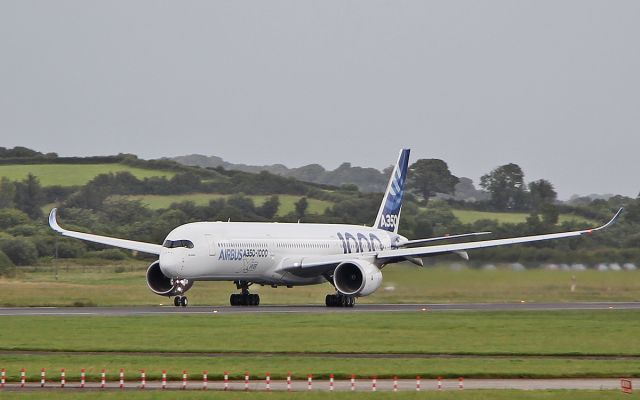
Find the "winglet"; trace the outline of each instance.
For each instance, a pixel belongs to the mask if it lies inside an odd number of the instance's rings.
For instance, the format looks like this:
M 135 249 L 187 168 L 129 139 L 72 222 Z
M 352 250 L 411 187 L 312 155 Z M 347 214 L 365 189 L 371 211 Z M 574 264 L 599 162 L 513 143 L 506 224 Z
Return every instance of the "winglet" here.
M 50 213 L 49 216 L 49 224 L 52 229 L 57 232 L 62 233 L 66 230 L 62 229 L 57 222 L 57 208 L 53 208 Z
M 624 208 L 622 206 L 611 219 L 610 221 L 605 224 L 601 226 L 596 228 L 591 229 L 586 233 L 590 233 L 594 231 L 597 231 L 605 229 L 612 225 L 618 219 L 619 215 L 623 212 Z

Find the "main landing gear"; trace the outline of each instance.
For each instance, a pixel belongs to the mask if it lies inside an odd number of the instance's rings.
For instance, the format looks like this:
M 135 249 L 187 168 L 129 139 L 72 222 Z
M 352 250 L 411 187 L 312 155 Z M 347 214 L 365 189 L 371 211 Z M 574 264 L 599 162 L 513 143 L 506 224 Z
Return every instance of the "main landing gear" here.
M 258 294 L 250 294 L 248 288 L 252 284 L 245 281 L 235 281 L 236 287 L 242 290 L 242 294 L 231 294 L 230 299 L 230 306 L 258 306 L 260 303 L 260 298 Z
M 346 296 L 341 294 L 334 294 L 332 295 L 330 294 L 326 296 L 325 302 L 327 307 L 353 307 L 356 301 L 355 297 Z
M 186 296 L 175 296 L 174 299 L 174 305 L 177 307 L 181 307 L 179 306 L 186 307 L 188 304 L 188 300 Z

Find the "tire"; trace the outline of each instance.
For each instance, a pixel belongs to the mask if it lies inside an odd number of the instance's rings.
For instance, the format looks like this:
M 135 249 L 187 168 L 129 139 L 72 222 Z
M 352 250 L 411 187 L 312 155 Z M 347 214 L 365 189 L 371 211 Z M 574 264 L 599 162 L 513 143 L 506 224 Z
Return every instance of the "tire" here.
M 174 298 L 174 306 L 179 307 L 181 302 L 180 297 L 181 296 L 177 296 L 175 297 Z
M 182 296 L 180 301 L 180 305 L 183 307 L 187 307 L 188 304 L 188 300 L 186 296 Z
M 231 294 L 230 297 L 230 305 L 233 306 L 237 306 L 237 295 L 235 294 Z
M 257 293 L 255 296 L 255 306 L 259 306 L 260 302 L 260 297 Z

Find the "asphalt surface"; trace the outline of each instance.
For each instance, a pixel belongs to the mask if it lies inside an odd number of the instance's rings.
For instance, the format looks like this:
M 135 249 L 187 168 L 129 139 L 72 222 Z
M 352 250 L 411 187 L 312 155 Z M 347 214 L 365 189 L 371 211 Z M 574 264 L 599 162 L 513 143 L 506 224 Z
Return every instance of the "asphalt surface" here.
M 610 378 L 603 379 L 463 379 L 463 390 L 478 389 L 561 390 L 612 390 L 620 388 L 620 379 Z M 26 382 L 23 388 L 19 382 L 6 383 L 4 388 L 0 388 L 0 392 L 5 391 L 33 391 L 52 390 L 59 391 L 77 390 L 109 390 L 113 391 L 132 390 L 141 390 L 141 383 L 138 376 L 135 381 L 130 378 L 124 382 L 122 390 L 118 381 L 107 381 L 104 389 L 100 387 L 100 382 L 86 382 L 85 387 L 81 389 L 79 381 L 66 382 L 63 390 L 60 386 L 60 380 L 48 381 L 42 389 L 39 382 Z M 301 392 L 310 391 L 331 391 L 331 383 L 326 379 L 322 380 L 312 379 L 311 390 L 307 379 L 294 379 L 291 383 L 291 390 Z M 356 378 L 354 384 L 354 391 L 372 391 L 374 386 L 371 378 Z M 402 379 L 397 381 L 396 387 L 398 391 L 416 391 L 418 381 L 414 379 Z M 248 386 L 248 391 L 267 391 L 267 386 L 264 377 L 257 378 L 251 377 Z M 189 377 L 184 390 L 203 390 L 202 375 Z M 375 385 L 376 391 L 394 391 L 394 383 L 392 379 L 376 380 Z M 421 379 L 420 384 L 420 391 L 438 391 L 438 381 L 434 379 Z M 460 381 L 456 379 L 442 379 L 440 390 L 460 390 Z M 336 380 L 333 385 L 334 391 L 351 391 L 352 386 L 350 380 Z M 270 390 L 277 391 L 288 391 L 287 382 L 282 380 L 270 381 Z M 227 390 L 236 391 L 245 391 L 245 381 L 229 381 Z M 208 381 L 207 390 L 224 390 L 225 383 L 221 381 Z M 161 390 L 163 384 L 159 381 L 147 381 L 144 390 Z M 171 381 L 166 383 L 166 390 L 179 390 L 183 389 L 182 381 Z
M 523 303 L 476 303 L 454 304 L 358 304 L 353 308 L 331 308 L 320 305 L 272 305 L 248 307 L 238 306 L 192 306 L 184 307 L 162 306 L 118 307 L 28 307 L 0 308 L 0 316 L 89 316 L 93 315 L 112 316 L 145 315 L 190 314 L 213 314 L 218 313 L 229 314 L 252 313 L 348 313 L 371 312 L 417 312 L 468 311 L 547 311 L 572 310 L 640 309 L 640 302 L 593 302 L 571 303 Z

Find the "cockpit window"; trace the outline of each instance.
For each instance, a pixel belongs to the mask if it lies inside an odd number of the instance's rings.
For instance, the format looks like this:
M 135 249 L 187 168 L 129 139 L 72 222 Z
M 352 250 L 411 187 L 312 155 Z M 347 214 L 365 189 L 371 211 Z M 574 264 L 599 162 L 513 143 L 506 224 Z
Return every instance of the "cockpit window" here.
M 174 240 L 176 241 L 169 240 L 165 240 L 164 244 L 163 242 L 163 247 L 170 248 L 177 248 L 181 247 L 190 248 L 188 249 L 194 248 L 194 245 L 191 241 L 187 240 Z

